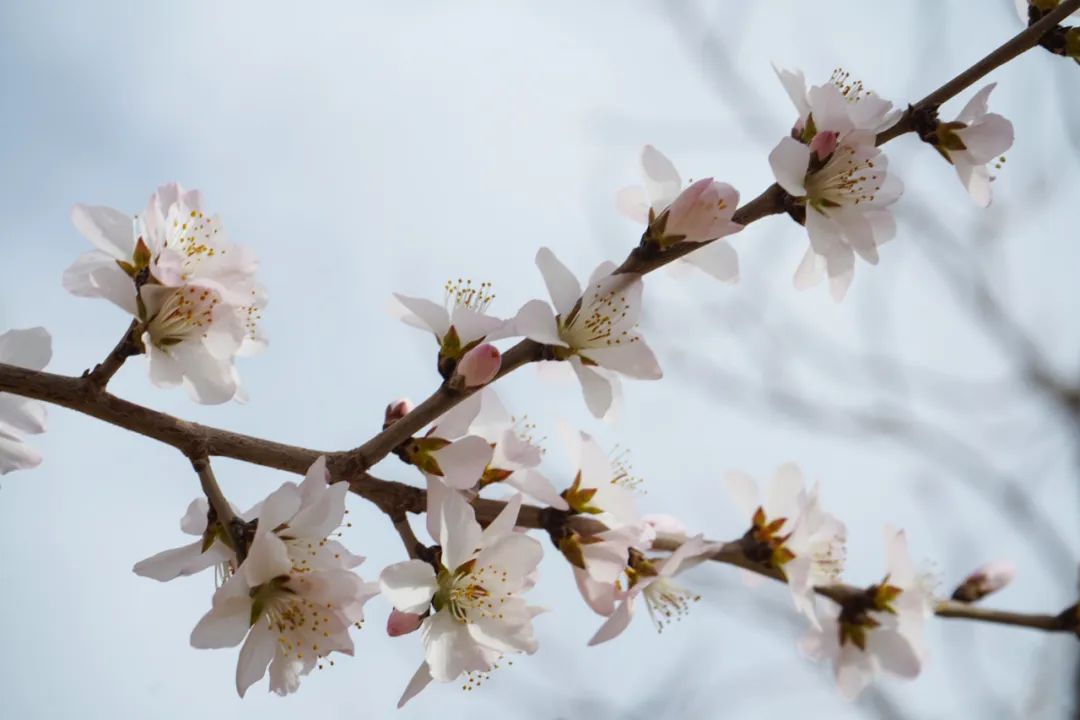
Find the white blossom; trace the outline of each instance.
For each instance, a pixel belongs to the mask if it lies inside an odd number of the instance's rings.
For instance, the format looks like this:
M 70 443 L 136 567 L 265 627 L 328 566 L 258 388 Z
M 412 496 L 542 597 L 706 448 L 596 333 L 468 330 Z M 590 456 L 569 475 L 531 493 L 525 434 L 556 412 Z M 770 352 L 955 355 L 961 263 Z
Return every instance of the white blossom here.
M 732 217 L 738 206 L 739 194 L 732 186 L 707 178 L 700 179 L 684 188 L 681 177 L 671 161 L 652 145 L 646 145 L 642 152 L 641 161 L 645 187 L 634 186 L 622 189 L 617 196 L 618 208 L 630 219 L 648 226 L 647 233 L 662 249 L 683 242 L 704 245 L 680 259 L 725 282 L 737 282 L 739 274 L 738 259 L 734 249 L 722 237 L 741 231 L 743 226 L 733 222 Z
M 805 223 L 811 245 L 795 275 L 796 288 L 810 287 L 828 275 L 834 300 L 842 300 L 853 278 L 856 253 L 871 265 L 878 262 L 877 247 L 893 237 L 896 225 L 888 206 L 898 200 L 903 190 L 900 180 L 887 173 L 887 157 L 875 146 L 875 135 L 893 124 L 898 116 L 888 103 L 838 71 L 829 83 L 806 89 L 802 73 L 777 70 L 779 77 L 800 114 L 790 137 L 784 137 L 768 157 L 777 183 L 805 207 Z
M 190 642 L 197 648 L 233 647 L 242 642 L 235 681 L 240 696 L 269 670 L 271 690 L 283 696 L 298 689 L 300 677 L 312 671 L 331 651 L 351 655 L 354 647 L 348 630 L 363 621 L 363 604 L 378 591 L 375 583 L 365 583 L 351 569 L 363 562 L 330 536 L 342 524 L 348 483 L 328 485 L 325 458 L 317 460 L 299 487 L 288 481 L 259 504 L 258 523 L 246 559 L 215 593 L 212 608 L 193 629 Z
M 399 305 L 392 307 L 392 312 L 404 322 L 412 326 L 432 333 L 440 347 L 440 357 L 456 359 L 485 340 L 492 341 L 512 336 L 512 326 L 509 322 L 487 314 L 487 310 L 495 297 L 490 283 L 484 282 L 474 286 L 471 280 L 458 279 L 446 283 L 444 287 L 444 301 L 442 305 L 429 300 L 395 293 L 394 297 Z
M 552 304 L 537 300 L 528 301 L 519 311 L 514 321 L 517 332 L 537 342 L 554 346 L 556 359 L 568 361 L 580 381 L 587 406 L 595 417 L 604 417 L 614 405 L 618 389 L 613 372 L 640 379 L 658 379 L 663 375 L 651 350 L 636 330 L 641 308 L 643 286 L 640 275 L 631 273 L 611 274 L 616 267 L 610 262 L 602 263 L 590 277 L 584 293 L 574 275 L 545 247 L 538 251 L 536 261 L 545 281 Z
M 830 602 L 827 608 L 819 606 L 819 622 L 802 641 L 801 648 L 812 659 L 828 659 L 833 665 L 838 687 L 845 697 L 853 699 L 868 685 L 879 670 L 884 670 L 905 678 L 914 678 L 920 672 L 925 656 L 923 633 L 925 621 L 931 612 L 933 600 L 927 577 L 917 573 L 909 555 L 904 532 L 886 527 L 887 573 L 881 582 L 866 589 L 862 594 L 848 599 L 842 607 Z
M 82 256 L 64 273 L 64 287 L 77 296 L 104 297 L 144 323 L 141 339 L 149 359 L 151 380 L 161 388 L 184 384 L 196 401 L 211 405 L 244 398 L 233 362 L 236 356 L 249 355 L 264 349 L 265 343 L 257 324 L 267 299 L 264 289 L 256 281 L 257 260 L 250 251 L 229 241 L 218 218 L 205 215 L 199 191 L 186 191 L 176 183 L 163 186 L 152 196 L 143 214 L 133 217 L 107 207 L 76 205 L 71 214 L 75 227 L 98 248 Z
M 846 529 L 841 521 L 821 509 L 817 485 L 807 494 L 802 473 L 797 465 L 789 463 L 778 468 L 766 498 L 761 501 L 755 480 L 744 473 L 734 472 L 728 474 L 726 480 L 732 496 L 741 511 L 752 523 L 746 539 L 760 548 L 763 563 L 782 571 L 792 593 L 795 607 L 816 624 L 814 586 L 834 583 L 839 580 L 846 554 Z
M 531 620 L 541 609 L 527 604 L 521 594 L 532 586 L 534 573 L 543 553 L 539 542 L 513 530 L 521 503 L 520 495 L 514 496 L 491 524 L 484 529 L 476 522 L 472 508 L 457 494 L 448 494 L 441 506 L 440 558 L 437 568 L 419 559 L 390 565 L 380 575 L 381 590 L 398 612 L 425 616 L 419 628 L 426 658 L 400 701 L 399 708 L 432 680 L 449 683 L 467 673 L 467 687 L 494 669 L 497 660 L 508 653 L 534 653 L 537 647 Z
M 697 601 L 700 597 L 671 580 L 676 574 L 698 563 L 715 549 L 699 535 L 683 543 L 658 565 L 636 553 L 626 571 L 628 588 L 621 598 L 617 607 L 589 641 L 588 645 L 596 645 L 612 639 L 620 634 L 628 627 L 633 615 L 635 602 L 639 595 L 643 596 L 652 621 L 659 631 L 667 624 L 682 617 L 689 611 L 691 603 Z
M 41 455 L 22 440 L 22 434 L 40 434 L 46 430 L 46 408 L 41 402 L 8 393 L 0 393 L 0 475 L 16 470 L 36 467 L 42 460 Z M 52 353 L 51 336 L 44 328 L 36 327 L 27 329 L 12 329 L 0 335 L 0 363 L 21 367 L 32 370 L 42 370 L 50 361 Z
M 988 99 L 997 83 L 992 83 L 979 90 L 964 107 L 954 122 L 942 124 L 945 136 L 941 138 L 942 130 L 938 131 L 940 141 L 936 146 L 943 156 L 952 163 L 961 182 L 978 205 L 986 208 L 991 203 L 991 183 L 993 179 L 986 165 L 993 163 L 999 167 L 1004 160 L 1003 154 L 1012 146 L 1014 135 L 1012 123 L 1001 115 L 988 112 Z

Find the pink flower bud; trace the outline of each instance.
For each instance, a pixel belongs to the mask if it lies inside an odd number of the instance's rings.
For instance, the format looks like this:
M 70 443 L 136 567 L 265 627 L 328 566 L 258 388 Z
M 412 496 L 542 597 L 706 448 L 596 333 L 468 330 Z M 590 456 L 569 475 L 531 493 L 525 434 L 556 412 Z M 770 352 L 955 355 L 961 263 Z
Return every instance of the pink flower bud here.
M 706 178 L 692 183 L 676 198 L 661 216 L 664 221 L 661 245 L 665 247 L 678 242 L 688 242 L 699 243 L 709 241 L 741 230 L 742 226 L 730 221 L 738 205 L 738 193 L 731 186 Z
M 470 350 L 462 357 L 457 366 L 455 373 L 465 387 L 471 388 L 485 385 L 495 378 L 501 368 L 501 354 L 495 346 L 489 343 L 483 343 Z
M 831 156 L 836 149 L 838 142 L 838 134 L 834 131 L 821 131 L 816 134 L 811 141 L 809 147 L 812 153 L 816 154 L 818 160 L 823 160 Z
M 1010 561 L 1000 560 L 982 566 L 974 571 L 957 587 L 952 596 L 953 599 L 963 602 L 974 602 L 1005 587 L 1014 579 L 1016 571 L 1015 567 Z
M 412 402 L 405 397 L 389 404 L 386 408 L 384 418 L 384 429 L 401 419 L 411 412 L 413 408 Z
M 410 633 L 418 629 L 421 625 L 422 619 L 421 615 L 417 614 L 400 612 L 396 609 L 392 609 L 387 622 L 387 632 L 389 636 L 396 637 Z

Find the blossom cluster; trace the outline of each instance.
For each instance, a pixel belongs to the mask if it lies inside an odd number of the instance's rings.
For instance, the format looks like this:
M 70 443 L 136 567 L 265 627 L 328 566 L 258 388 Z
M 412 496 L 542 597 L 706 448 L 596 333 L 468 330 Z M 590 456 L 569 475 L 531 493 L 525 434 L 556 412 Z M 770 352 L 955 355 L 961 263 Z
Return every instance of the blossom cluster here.
M 530 425 L 510 413 L 489 385 L 505 371 L 499 342 L 516 338 L 539 347 L 543 364 L 574 374 L 591 415 L 613 420 L 621 404 L 621 378 L 660 380 L 660 363 L 640 330 L 644 294 L 643 275 L 603 261 L 582 281 L 549 250 L 541 247 L 534 258 L 550 300 L 534 299 L 502 317 L 492 312 L 495 297 L 490 283 L 447 282 L 442 303 L 398 293 L 394 307 L 401 320 L 434 336 L 436 369 L 453 401 L 444 413 L 397 444 L 393 454 L 418 471 L 425 486 L 427 543 L 416 541 L 404 511 L 394 518 L 411 557 L 383 568 L 375 581 L 364 581 L 355 569 L 364 561 L 341 544 L 349 482 L 324 456 L 314 460 L 301 484 L 287 482 L 245 513 L 197 498 L 179 524 L 194 540 L 134 564 L 136 574 L 164 582 L 213 569 L 215 587 L 208 609 L 190 633 L 194 648 L 240 648 L 235 676 L 240 696 L 268 673 L 270 690 L 283 695 L 297 690 L 303 676 L 354 652 L 353 630 L 362 626 L 366 601 L 379 594 L 388 602 L 387 633 L 394 638 L 418 634 L 423 656 L 401 699 L 402 705 L 434 681 L 476 687 L 509 655 L 537 651 L 533 619 L 545 610 L 525 599 L 537 581 L 544 546 L 519 526 L 526 496 L 533 502 L 586 607 L 601 618 L 587 644 L 609 643 L 628 628 L 641 604 L 660 630 L 686 615 L 699 596 L 675 578 L 703 561 L 726 560 L 786 583 L 809 631 L 800 646 L 809 657 L 831 661 L 841 693 L 854 698 L 881 669 L 906 678 L 918 675 L 925 657 L 923 626 L 936 604 L 928 576 L 915 570 L 903 531 L 885 529 L 886 568 L 879 581 L 861 589 L 842 584 L 847 535 L 844 523 L 823 508 L 819 486 L 808 487 L 797 465 L 782 465 L 764 495 L 750 476 L 732 471 L 725 481 L 743 522 L 737 541 L 718 543 L 690 533 L 676 517 L 641 513 L 637 478 L 585 431 L 560 428 L 576 471 L 559 483 L 542 470 L 544 453 Z M 95 246 L 64 273 L 63 286 L 75 295 L 108 299 L 132 318 L 128 343 L 148 357 L 150 381 L 164 388 L 183 384 L 197 402 L 213 404 L 245 398 L 234 360 L 266 346 L 257 322 L 268 297 L 256 279 L 258 264 L 250 250 L 229 241 L 219 217 L 206 215 L 200 193 L 173 184 L 160 187 L 135 217 L 107 207 L 77 205 L 71 215 L 76 228 Z M 770 153 L 769 161 L 787 213 L 806 228 L 809 244 L 793 282 L 801 289 L 828 277 L 834 299 L 843 299 L 853 279 L 856 257 L 876 265 L 880 247 L 897 232 L 891 209 L 904 191 L 877 142 L 904 114 L 838 69 L 826 83 L 808 87 L 802 72 L 776 71 L 798 114 L 791 130 Z M 617 207 L 643 227 L 639 255 L 654 258 L 670 254 L 724 282 L 739 280 L 738 256 L 727 238 L 741 231 L 738 190 L 711 177 L 685 183 L 672 161 L 651 145 L 640 154 L 644 184 L 618 192 Z M 978 205 L 990 204 L 990 169 L 1012 144 L 1012 125 L 987 109 L 992 84 L 976 93 L 953 122 L 939 122 L 935 110 L 915 119 L 920 137 L 952 165 Z M 45 430 L 42 404 L 0 393 L 0 474 L 41 462 L 20 436 Z M 51 358 L 50 335 L 37 327 L 0 334 L 0 362 L 40 371 Z M 962 592 L 971 602 L 1001 587 L 1012 575 L 999 568 L 970 576 Z M 389 431 L 416 410 L 402 399 L 387 407 L 383 429 Z M 478 511 L 494 490 L 503 504 L 496 515 Z

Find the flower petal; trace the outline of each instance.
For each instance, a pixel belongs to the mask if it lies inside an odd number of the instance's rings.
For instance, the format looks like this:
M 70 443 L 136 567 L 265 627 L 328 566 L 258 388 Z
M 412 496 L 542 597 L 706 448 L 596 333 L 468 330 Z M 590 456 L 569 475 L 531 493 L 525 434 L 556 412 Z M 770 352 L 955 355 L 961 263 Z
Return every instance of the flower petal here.
M 474 487 L 481 478 L 493 455 L 492 446 L 483 438 L 473 434 L 453 442 L 445 447 L 432 453 L 443 473 L 442 479 L 449 487 L 462 490 Z
M 603 418 L 612 406 L 613 402 L 613 391 L 611 383 L 608 379 L 591 368 L 585 366 L 577 356 L 570 358 L 569 362 L 580 382 L 586 404 L 590 412 L 597 418 Z
M 74 206 L 71 212 L 71 219 L 77 230 L 100 250 L 118 260 L 130 261 L 134 253 L 136 241 L 134 231 L 134 223 L 131 217 L 112 208 L 79 204 Z
M 428 609 L 432 598 L 438 587 L 435 573 L 431 565 L 423 561 L 415 559 L 390 565 L 383 570 L 379 578 L 379 585 L 382 592 L 395 609 L 402 613 L 421 614 Z
M 567 347 L 566 342 L 560 337 L 555 316 L 550 305 L 542 300 L 531 300 L 522 306 L 513 320 L 516 334 L 524 336 L 538 343 Z
M 277 647 L 277 638 L 266 622 L 258 622 L 251 630 L 241 649 L 238 660 L 236 674 L 236 685 L 239 696 L 243 697 L 247 689 L 266 674 L 267 667 L 273 658 Z
M 807 146 L 790 137 L 784 137 L 769 155 L 769 161 L 777 183 L 790 194 L 796 197 L 806 196 L 805 179 L 810 159 L 810 150 Z
M 535 261 L 543 277 L 557 314 L 564 315 L 570 311 L 581 296 L 581 287 L 573 273 L 561 263 L 550 249 L 543 246 L 537 253 Z

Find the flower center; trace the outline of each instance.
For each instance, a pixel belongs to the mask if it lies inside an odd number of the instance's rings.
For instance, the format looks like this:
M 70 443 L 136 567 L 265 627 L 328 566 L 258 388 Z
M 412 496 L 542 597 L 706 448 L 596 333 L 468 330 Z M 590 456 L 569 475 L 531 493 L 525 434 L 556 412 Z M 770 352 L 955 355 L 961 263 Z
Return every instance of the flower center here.
M 862 82 L 857 80 L 851 80 L 850 73 L 842 68 L 837 67 L 833 72 L 830 78 L 829 82 L 835 86 L 848 101 L 854 103 L 866 97 L 870 91 L 866 90 Z
M 629 331 L 633 328 L 624 329 L 625 322 L 629 309 L 629 303 L 621 288 L 613 288 L 603 293 L 598 292 L 603 286 L 598 283 L 593 292 L 587 293 L 582 306 L 571 311 L 566 319 L 561 323 L 565 335 L 571 339 L 570 345 L 577 347 L 611 346 L 639 341 L 638 337 Z
M 492 284 L 488 282 L 481 282 L 478 286 L 474 286 L 471 279 L 459 278 L 455 281 L 449 279 L 444 286 L 444 304 L 447 310 L 451 312 L 454 307 L 461 306 L 478 313 L 484 313 L 496 297 L 492 290 Z
M 689 613 L 693 603 L 700 600 L 700 596 L 693 593 L 666 578 L 661 577 L 648 584 L 642 591 L 652 620 L 657 628 L 658 632 L 662 632 L 665 626 L 675 621 L 680 620 Z
M 512 594 L 501 588 L 508 581 L 508 573 L 492 564 L 476 568 L 471 560 L 452 574 L 444 570 L 440 571 L 438 580 L 439 588 L 433 601 L 437 611 L 445 608 L 458 622 L 469 623 L 481 618 L 502 619 L 501 607 Z
M 169 296 L 148 326 L 148 330 L 154 344 L 163 349 L 195 337 L 205 336 L 213 321 L 214 310 L 221 301 L 217 293 L 208 289 L 191 286 L 185 286 L 175 291 Z
M 851 146 L 841 145 L 833 154 L 823 168 L 805 178 L 809 204 L 820 212 L 824 212 L 826 208 L 865 203 L 873 203 L 884 179 L 884 173 L 875 169 L 874 157 L 878 152 L 868 157 Z

